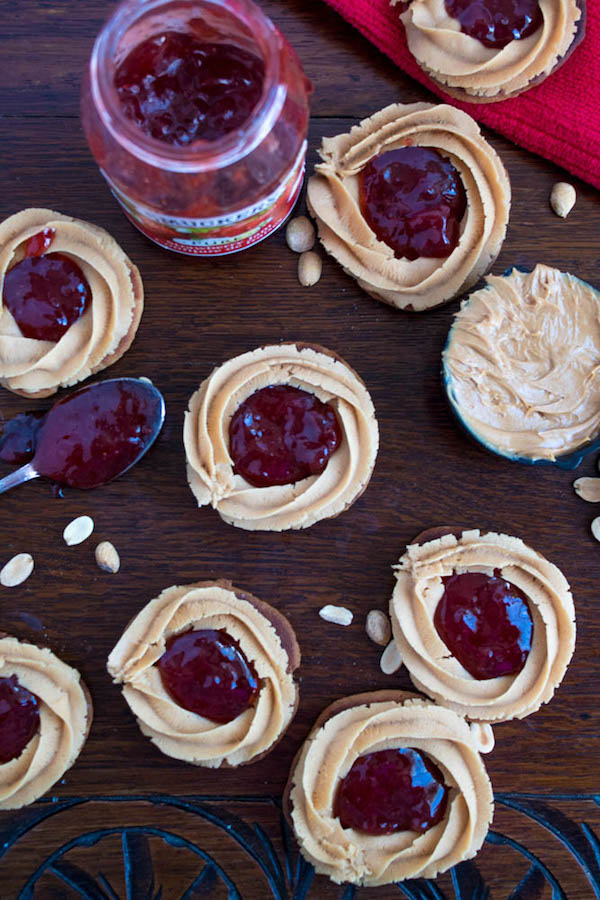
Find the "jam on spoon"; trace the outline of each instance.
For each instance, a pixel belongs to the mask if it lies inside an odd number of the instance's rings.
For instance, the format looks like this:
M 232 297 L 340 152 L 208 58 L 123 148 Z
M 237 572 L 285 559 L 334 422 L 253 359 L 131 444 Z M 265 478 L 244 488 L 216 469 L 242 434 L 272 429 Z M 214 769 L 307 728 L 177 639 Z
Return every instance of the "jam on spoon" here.
M 466 192 L 458 172 L 449 160 L 434 149 L 415 146 L 408 146 L 386 152 L 372 159 L 361 172 L 359 182 L 361 210 L 368 224 L 379 239 L 393 249 L 395 257 L 413 260 L 420 258 L 444 258 L 449 256 L 458 244 L 460 236 L 460 224 L 466 209 Z
M 264 61 L 254 54 L 233 44 L 203 42 L 191 33 L 167 31 L 150 37 L 133 48 L 116 69 L 115 86 L 125 115 L 139 126 L 148 136 L 168 144 L 185 146 L 197 140 L 216 141 L 242 126 L 249 118 L 261 97 L 265 75 Z
M 249 663 L 236 641 L 226 631 L 206 629 L 188 631 L 167 639 L 165 651 L 157 664 L 164 687 L 179 706 L 220 724 L 228 723 L 236 718 L 252 704 L 259 691 L 259 681 L 254 667 Z
M 24 337 L 56 343 L 76 321 L 84 314 L 91 300 L 91 289 L 79 266 L 69 257 L 60 253 L 47 253 L 55 236 L 54 228 L 46 228 L 29 239 L 25 246 L 25 257 L 9 269 L 4 278 L 3 291 L 3 301 L 10 312 Z
M 341 443 L 341 430 L 334 409 L 311 393 L 289 385 L 273 385 L 255 392 L 240 405 L 231 419 L 229 431 L 231 456 L 234 463 L 234 471 L 255 487 L 291 484 L 324 470 L 331 456 Z
M 519 588 L 502 578 L 500 570 L 496 569 L 493 576 L 474 572 L 450 575 L 443 578 L 444 593 L 434 613 L 434 623 L 439 635 L 453 655 L 475 679 L 484 680 L 519 673 L 523 668 L 532 646 L 533 622 L 526 595 Z
M 33 459 L 38 440 L 39 433 L 46 415 L 46 411 L 33 411 L 19 414 L 5 424 L 0 434 L 0 461 L 14 465 L 23 465 Z
M 82 388 L 58 401 L 41 421 L 33 442 L 33 456 L 28 464 L 0 481 L 0 492 L 37 476 L 42 476 L 60 484 L 84 489 L 93 488 L 117 478 L 138 461 L 154 442 L 163 424 L 165 411 L 162 395 L 152 384 L 131 378 L 119 378 L 96 383 Z M 26 415 L 21 419 L 26 439 L 31 433 L 29 421 Z M 18 445 L 19 427 L 15 426 L 9 442 Z
M 20 684 L 16 675 L 0 677 L 0 764 L 5 764 L 19 757 L 39 728 L 39 713 L 37 697 Z
M 543 25 L 543 16 L 538 0 L 444 0 L 447 14 L 460 22 L 462 32 L 476 39 L 486 47 L 494 49 L 502 49 L 513 41 L 526 38 Z
M 448 796 L 448 790 L 441 771 L 426 755 L 415 749 L 403 748 L 383 750 L 367 754 L 356 759 L 347 775 L 341 782 L 336 798 L 335 815 L 339 817 L 342 827 L 355 829 L 373 835 L 380 835 L 409 830 L 422 834 L 441 820 L 445 814 Z

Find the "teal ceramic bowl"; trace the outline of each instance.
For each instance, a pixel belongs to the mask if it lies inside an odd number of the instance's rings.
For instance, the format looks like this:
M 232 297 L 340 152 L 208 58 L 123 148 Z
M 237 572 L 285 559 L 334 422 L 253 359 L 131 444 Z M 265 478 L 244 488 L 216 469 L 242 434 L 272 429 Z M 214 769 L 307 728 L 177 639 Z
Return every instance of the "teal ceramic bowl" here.
M 462 431 L 471 439 L 490 452 L 512 461 L 532 466 L 552 466 L 567 470 L 574 470 L 587 455 L 600 450 L 600 433 L 595 437 L 579 447 L 564 454 L 558 455 L 555 460 L 543 459 L 534 459 L 509 453 L 494 446 L 484 439 L 466 423 L 453 387 L 453 379 L 446 366 L 446 351 L 450 342 L 454 325 L 449 332 L 442 356 L 442 384 L 451 409 Z M 506 270 L 502 275 L 507 276 L 514 270 L 527 273 L 532 272 L 531 268 L 515 266 Z M 600 292 L 596 293 L 600 303 Z M 585 281 L 586 286 L 594 288 Z

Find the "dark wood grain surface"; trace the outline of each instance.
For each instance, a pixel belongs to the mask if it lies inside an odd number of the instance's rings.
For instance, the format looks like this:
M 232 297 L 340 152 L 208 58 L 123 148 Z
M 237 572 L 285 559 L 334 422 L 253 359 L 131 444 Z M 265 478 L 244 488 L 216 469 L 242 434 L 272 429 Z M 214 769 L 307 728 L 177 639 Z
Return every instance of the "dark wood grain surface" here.
M 393 586 L 392 567 L 411 538 L 425 528 L 450 521 L 518 535 L 562 568 L 573 587 L 578 617 L 578 646 L 564 682 L 553 701 L 527 720 L 497 726 L 495 751 L 485 760 L 497 793 L 534 796 L 554 811 L 552 828 L 537 815 L 499 803 L 494 830 L 525 847 L 532 857 L 499 840 L 486 846 L 476 861 L 495 897 L 598 897 L 585 872 L 595 873 L 587 849 L 573 850 L 580 821 L 598 826 L 599 656 L 598 582 L 600 550 L 588 527 L 597 510 L 573 494 L 573 474 L 550 467 L 529 468 L 494 457 L 466 440 L 451 419 L 439 384 L 440 354 L 458 302 L 423 315 L 402 314 L 369 298 L 328 258 L 319 284 L 302 289 L 282 232 L 242 255 L 211 261 L 182 258 L 153 246 L 128 223 L 107 190 L 88 151 L 78 120 L 79 82 L 92 42 L 108 10 L 104 0 L 1 0 L 0 213 L 3 217 L 29 206 L 45 206 L 95 222 L 111 232 L 142 271 L 146 292 L 146 309 L 133 347 L 107 374 L 149 376 L 164 393 L 167 406 L 166 426 L 153 451 L 123 479 L 93 492 L 65 491 L 64 499 L 53 498 L 49 485 L 35 481 L 0 497 L 0 565 L 17 552 L 29 551 L 36 561 L 33 575 L 21 588 L 0 589 L 0 629 L 50 647 L 81 672 L 94 698 L 95 720 L 82 756 L 53 794 L 27 811 L 0 816 L 7 849 L 0 863 L 1 897 L 82 897 L 64 878 L 47 873 L 28 894 L 23 887 L 42 859 L 86 829 L 129 826 L 169 828 L 217 855 L 245 900 L 268 897 L 274 889 L 256 860 L 193 811 L 152 803 L 148 795 L 214 798 L 214 807 L 247 823 L 260 822 L 283 857 L 278 804 L 293 756 L 319 712 L 334 699 L 353 692 L 410 684 L 405 670 L 390 678 L 379 671 L 379 651 L 364 634 L 364 619 L 370 608 L 386 608 Z M 229 527 L 210 509 L 198 510 L 185 478 L 182 424 L 188 398 L 216 364 L 264 343 L 290 340 L 315 341 L 340 353 L 362 376 L 373 397 L 381 430 L 381 447 L 373 479 L 364 496 L 343 516 L 300 532 L 254 534 Z M 255 765 L 221 773 L 189 766 L 164 756 L 144 738 L 105 670 L 106 657 L 132 615 L 168 585 L 224 576 L 284 611 L 295 628 L 302 650 L 300 709 L 277 751 Z M 315 87 L 309 145 L 309 169 L 321 137 L 347 130 L 356 120 L 395 100 L 431 99 L 318 0 L 264 0 L 261 5 L 290 39 Z M 514 197 L 507 239 L 493 271 L 540 261 L 569 270 L 600 287 L 600 205 L 593 189 L 577 182 L 578 204 L 565 222 L 553 215 L 547 202 L 552 184 L 567 177 L 561 170 L 489 133 L 508 170 Z M 164 899 L 181 897 L 198 872 L 195 854 L 153 835 L 148 846 Z M 80 870 L 110 872 L 119 897 L 146 898 L 149 885 L 122 874 L 124 844 L 119 835 L 73 853 Z M 85 544 L 67 549 L 62 538 L 63 526 L 80 513 L 93 516 L 96 532 Z M 123 564 L 118 575 L 101 574 L 94 562 L 95 543 L 109 538 L 119 550 Z M 346 629 L 321 621 L 317 611 L 327 602 L 352 608 L 354 623 Z M 484 897 L 473 887 L 446 876 L 438 883 L 445 896 Z M 2 391 L 1 416 L 43 406 Z M 319 877 L 310 886 L 309 897 L 351 896 Z M 398 887 L 356 891 L 359 897 L 399 897 Z M 219 879 L 211 886 L 191 896 L 228 896 Z M 588 457 L 576 474 L 594 475 L 597 460 Z M 564 893 L 553 893 L 544 865 Z M 72 798 L 90 798 L 104 798 L 71 807 Z M 510 894 L 530 870 L 519 894 Z

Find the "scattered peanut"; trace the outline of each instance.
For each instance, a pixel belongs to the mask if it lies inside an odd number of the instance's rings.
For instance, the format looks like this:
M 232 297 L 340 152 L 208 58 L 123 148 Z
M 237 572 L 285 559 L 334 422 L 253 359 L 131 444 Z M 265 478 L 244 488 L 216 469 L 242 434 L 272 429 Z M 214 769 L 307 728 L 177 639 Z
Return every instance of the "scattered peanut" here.
M 11 558 L 0 571 L 0 585 L 7 587 L 12 587 L 17 586 L 24 582 L 32 573 L 34 566 L 34 561 L 31 555 L 27 553 L 20 553 Z
M 322 270 L 322 261 L 319 255 L 313 251 L 310 251 L 301 253 L 298 263 L 298 277 L 302 286 L 312 286 L 318 282 L 321 276 Z
M 489 753 L 494 749 L 495 743 L 495 739 L 492 728 L 488 723 L 471 722 L 469 727 L 477 748 L 480 753 Z
M 63 535 L 66 544 L 70 546 L 79 544 L 86 540 L 92 533 L 94 529 L 94 523 L 91 517 L 85 515 L 76 518 L 69 523 L 64 530 Z
M 584 500 L 588 502 L 600 502 L 600 478 L 588 477 L 581 477 L 574 481 L 573 486 L 576 493 Z
M 322 619 L 331 623 L 346 626 L 350 625 L 353 619 L 353 613 L 345 607 L 341 607 L 330 605 L 328 604 L 319 610 L 319 614 Z
M 311 250 L 315 242 L 315 230 L 310 220 L 305 216 L 301 216 L 293 219 L 288 223 L 286 230 L 286 241 L 289 248 L 294 252 L 301 253 Z
M 139 376 L 138 379 L 140 381 L 153 385 L 153 383 L 151 379 L 146 376 Z
M 576 193 L 575 189 L 571 184 L 563 182 L 559 182 L 553 185 L 550 197 L 550 204 L 552 209 L 558 217 L 566 218 L 569 213 L 572 209 L 576 201 Z
M 600 517 L 596 517 L 591 524 L 591 530 L 592 534 L 596 540 L 600 542 Z
M 375 643 L 382 646 L 386 646 L 389 642 L 391 637 L 391 625 L 388 617 L 382 610 L 372 609 L 368 614 L 366 620 L 366 632 L 369 638 Z
M 120 567 L 120 558 L 116 549 L 112 543 L 108 541 L 102 541 L 96 546 L 95 553 L 96 562 L 100 569 L 106 572 L 114 574 L 118 572 Z
M 399 670 L 403 663 L 403 661 L 399 650 L 394 640 L 391 640 L 383 652 L 380 661 L 380 668 L 383 673 L 390 675 Z

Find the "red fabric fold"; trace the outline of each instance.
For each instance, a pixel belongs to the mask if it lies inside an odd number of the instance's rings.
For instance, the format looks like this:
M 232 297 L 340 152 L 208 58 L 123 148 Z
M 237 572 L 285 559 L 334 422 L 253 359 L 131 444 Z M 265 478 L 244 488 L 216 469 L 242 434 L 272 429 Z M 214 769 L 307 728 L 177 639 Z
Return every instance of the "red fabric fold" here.
M 488 104 L 464 104 L 450 98 L 424 74 L 408 50 L 403 26 L 399 19 L 399 9 L 390 6 L 389 0 L 325 0 L 332 7 L 407 73 L 447 102 L 464 110 L 477 120 L 504 135 L 517 144 L 558 164 L 600 189 L 600 2 L 588 0 L 585 37 L 562 66 L 542 83 L 514 99 Z

